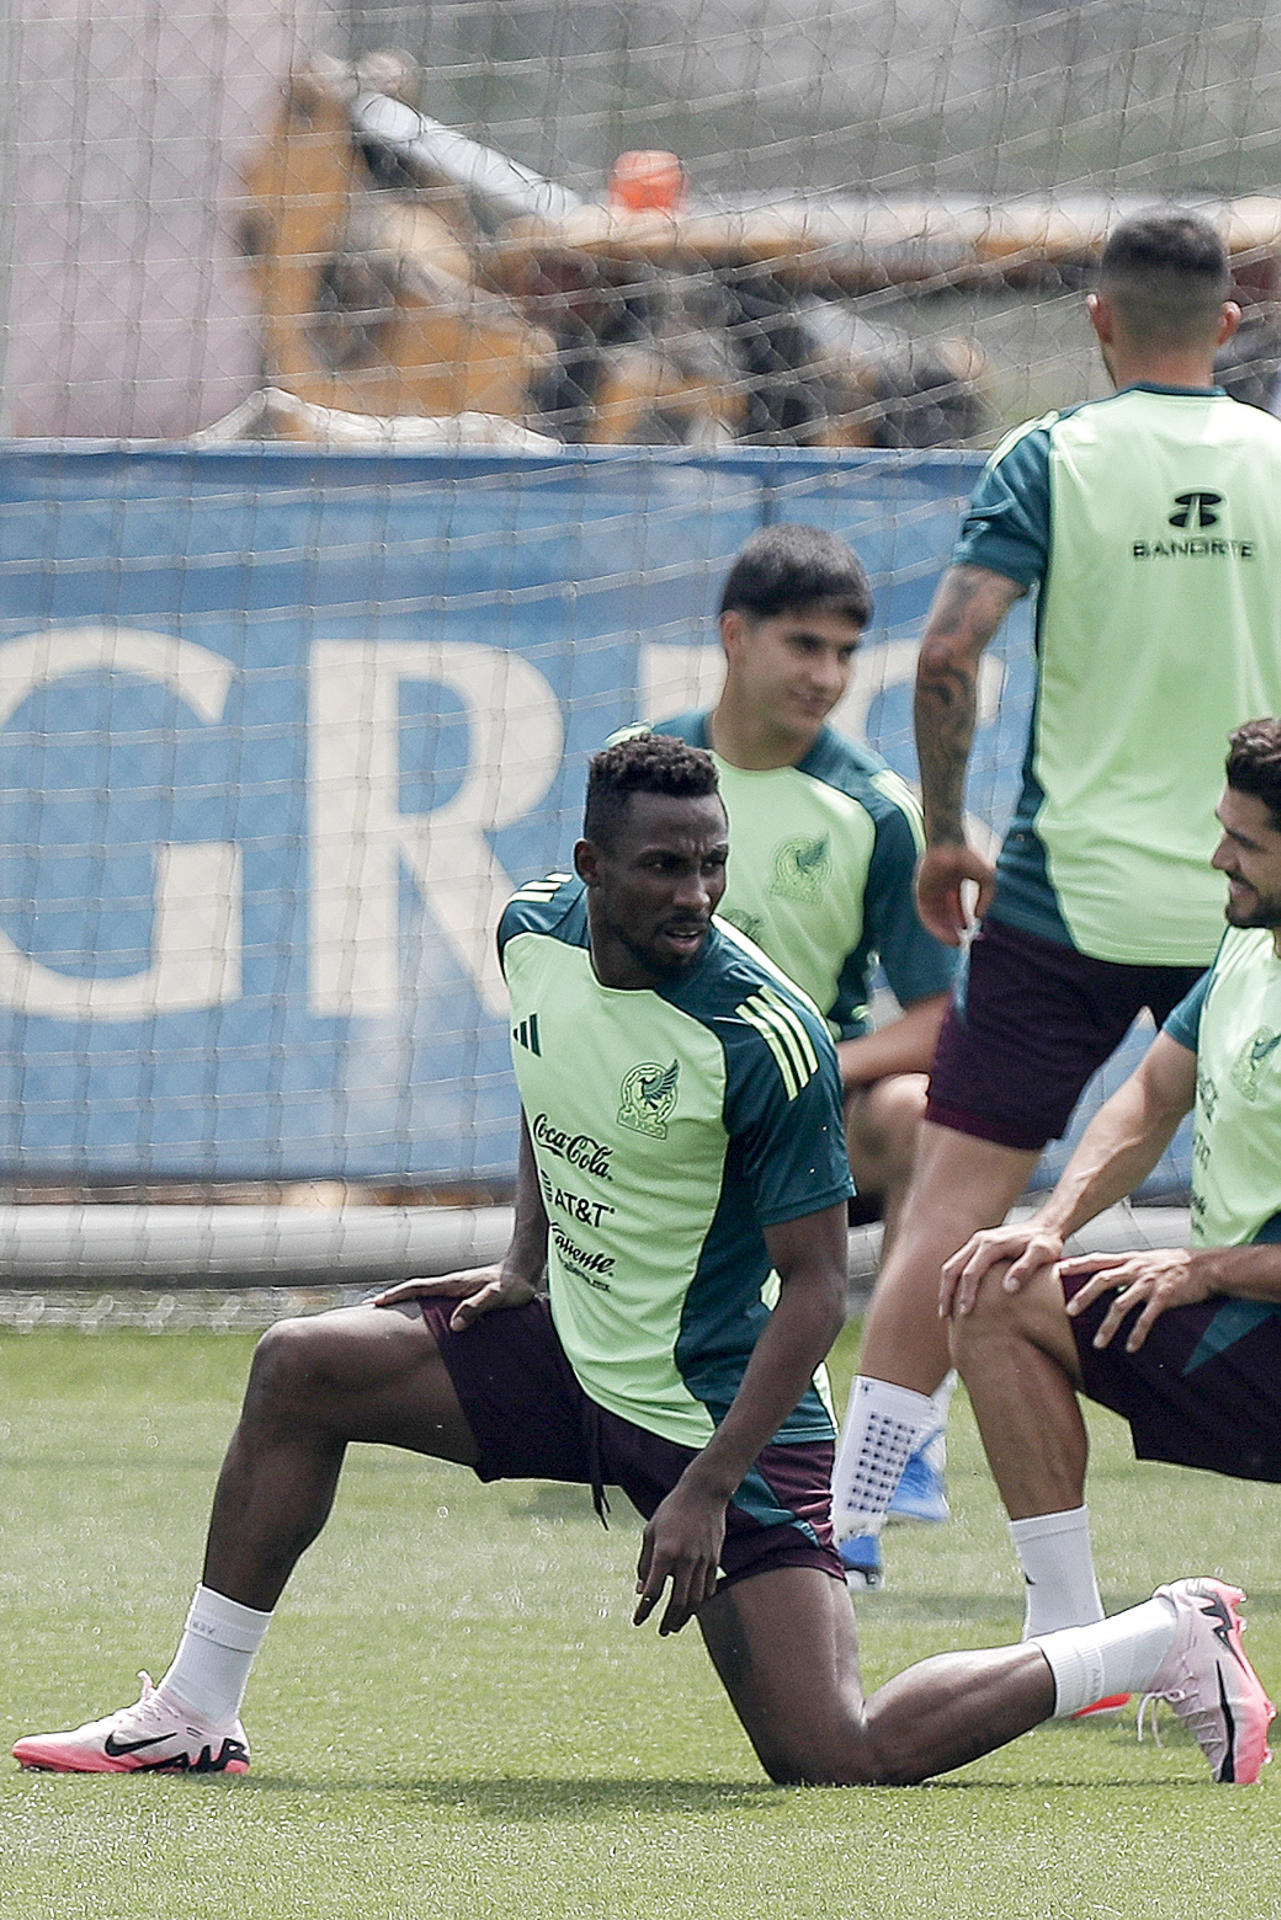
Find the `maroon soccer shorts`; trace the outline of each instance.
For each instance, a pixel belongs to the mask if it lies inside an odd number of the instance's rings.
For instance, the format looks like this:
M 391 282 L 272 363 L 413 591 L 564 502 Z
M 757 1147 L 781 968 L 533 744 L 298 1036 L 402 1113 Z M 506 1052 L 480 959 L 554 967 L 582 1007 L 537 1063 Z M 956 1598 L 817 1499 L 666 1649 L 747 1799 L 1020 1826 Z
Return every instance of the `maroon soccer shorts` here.
M 1130 966 L 1097 959 L 988 917 L 975 936 L 943 1024 L 931 1072 L 926 1118 L 940 1125 L 1014 1149 L 1036 1151 L 1065 1132 L 1078 1099 L 1091 1077 L 1116 1049 L 1139 1013 L 1148 1007 L 1159 1025 L 1202 975 L 1202 967 Z
M 1281 1482 L 1281 1306 L 1221 1298 L 1169 1310 L 1158 1318 L 1136 1354 L 1125 1352 L 1126 1320 L 1105 1349 L 1095 1350 L 1092 1340 L 1114 1296 L 1110 1292 L 1071 1321 L 1086 1395 L 1120 1415 L 1130 1426 L 1136 1456 L 1252 1480 Z M 1083 1276 L 1063 1282 L 1067 1299 L 1085 1283 Z
M 459 1334 L 448 1328 L 455 1300 L 421 1300 L 424 1321 L 434 1337 L 480 1451 L 475 1471 L 482 1481 L 533 1478 L 591 1487 L 603 1520 L 606 1507 L 602 1488 L 616 1485 L 648 1520 L 696 1453 L 612 1414 L 586 1396 L 558 1340 L 546 1298 L 520 1308 L 494 1310 Z M 721 1554 L 722 1586 L 777 1567 L 810 1566 L 844 1581 L 844 1570 L 832 1538 L 829 1492 L 835 1443 L 820 1441 L 766 1446 L 728 1508 L 725 1540 Z

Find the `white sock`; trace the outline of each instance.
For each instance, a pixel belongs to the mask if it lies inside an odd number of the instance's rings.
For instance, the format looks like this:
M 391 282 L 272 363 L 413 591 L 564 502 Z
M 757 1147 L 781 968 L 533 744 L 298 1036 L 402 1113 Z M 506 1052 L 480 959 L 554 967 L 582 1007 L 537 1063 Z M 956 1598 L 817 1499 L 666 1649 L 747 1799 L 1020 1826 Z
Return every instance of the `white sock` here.
M 273 1616 L 250 1608 L 200 1584 L 195 1591 L 178 1650 L 158 1689 L 196 1718 L 214 1728 L 226 1727 L 237 1719 L 253 1661 Z
M 833 1521 L 837 1542 L 862 1534 L 878 1534 L 915 1440 L 931 1419 L 931 1397 L 880 1380 L 858 1376 L 852 1383 L 833 1473 Z
M 1025 1614 L 1022 1636 L 1024 1640 L 1068 1627 L 1092 1625 L 1105 1617 L 1093 1566 L 1088 1507 L 1082 1506 L 1076 1509 L 1040 1515 L 1009 1522 L 1009 1529 L 1025 1580 Z
M 1111 1695 L 1146 1691 L 1174 1639 L 1177 1617 L 1173 1602 L 1158 1596 L 1150 1601 L 1092 1625 L 1068 1628 L 1034 1639 L 1050 1665 L 1056 1688 L 1054 1717 L 1067 1717 Z
M 958 1380 L 958 1376 L 954 1368 L 947 1373 L 939 1387 L 930 1398 L 932 1425 L 945 1428 L 949 1415 L 950 1405 Z

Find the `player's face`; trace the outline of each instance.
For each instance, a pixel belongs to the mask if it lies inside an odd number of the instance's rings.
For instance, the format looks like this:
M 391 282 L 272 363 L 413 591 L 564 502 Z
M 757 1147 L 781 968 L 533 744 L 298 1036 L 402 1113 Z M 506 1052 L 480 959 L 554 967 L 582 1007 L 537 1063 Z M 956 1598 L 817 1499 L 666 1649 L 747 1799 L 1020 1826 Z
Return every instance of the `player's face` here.
M 1227 788 L 1216 811 L 1222 834 L 1211 864 L 1228 877 L 1227 921 L 1236 928 L 1270 928 L 1281 933 L 1281 831 L 1276 828 L 1265 803 L 1256 797 Z
M 630 796 L 624 815 L 608 844 L 580 841 L 575 854 L 577 870 L 587 883 L 592 959 L 598 977 L 607 987 L 648 988 L 680 976 L 698 960 L 724 889 L 728 842 L 726 813 L 717 794 L 690 798 L 641 793 Z
M 845 616 L 819 606 L 759 618 L 736 612 L 722 615 L 722 636 L 737 699 L 757 716 L 806 751 L 847 690 L 862 629 Z

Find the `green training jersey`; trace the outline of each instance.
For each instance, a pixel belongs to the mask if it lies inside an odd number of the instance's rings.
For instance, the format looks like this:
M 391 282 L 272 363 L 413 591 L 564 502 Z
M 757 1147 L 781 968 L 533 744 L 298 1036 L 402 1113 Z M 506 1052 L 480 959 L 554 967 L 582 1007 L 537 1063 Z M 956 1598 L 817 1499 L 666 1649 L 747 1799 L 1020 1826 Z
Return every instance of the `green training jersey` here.
M 1171 389 L 1144 384 L 1017 429 L 996 449 L 977 487 L 953 557 L 1039 589 L 1036 614 L 1037 687 L 1018 807 L 999 859 L 993 916 L 1107 961 L 1180 965 L 1208 963 L 1222 928 L 1222 882 L 1209 868 L 1228 731 L 1248 718 L 1281 712 L 1281 422 L 1214 390 Z
M 851 1195 L 835 1052 L 816 1009 L 729 927 L 714 928 L 690 972 L 654 990 L 614 990 L 598 982 L 590 960 L 584 886 L 576 879 L 557 874 L 519 889 L 502 917 L 498 944 L 510 992 L 513 1061 L 549 1225 L 549 1301 L 558 1336 L 584 1391 L 601 1406 L 681 1445 L 702 1448 L 731 1404 L 778 1289 L 761 1229 L 837 1205 Z M 780 1442 L 831 1438 L 835 1429 L 822 1370 L 775 1438 Z
M 1197 1075 L 1191 1209 L 1194 1246 L 1227 1246 L 1281 1238 L 1281 968 L 1270 929 L 1229 929 L 1212 968 L 1171 1014 L 1162 1030 L 1197 1054 Z
M 919 807 L 909 787 L 878 755 L 826 728 L 798 765 L 766 770 L 742 770 L 711 750 L 708 712 L 702 710 L 657 723 L 653 729 L 712 752 L 730 825 L 730 852 L 721 914 L 760 947 L 822 1009 L 834 1038 L 848 1039 L 869 1030 L 869 978 L 878 961 L 901 1006 L 951 989 L 958 956 L 927 933 L 915 911 L 912 887 L 915 865 L 922 844 Z

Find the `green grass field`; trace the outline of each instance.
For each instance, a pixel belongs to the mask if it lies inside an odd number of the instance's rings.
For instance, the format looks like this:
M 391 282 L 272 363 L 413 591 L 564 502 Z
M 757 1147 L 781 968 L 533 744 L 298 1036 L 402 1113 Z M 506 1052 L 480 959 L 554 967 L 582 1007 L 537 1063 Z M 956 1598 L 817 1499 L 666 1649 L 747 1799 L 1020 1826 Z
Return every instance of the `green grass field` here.
M 936 1920 L 1197 1920 L 1278 1915 L 1277 1777 L 1252 1790 L 1215 1789 L 1199 1754 L 1170 1722 L 1163 1748 L 1136 1744 L 1133 1709 L 1116 1723 L 1044 1728 L 959 1774 L 920 1790 L 790 1790 L 767 1784 L 720 1694 L 693 1629 L 667 1643 L 629 1625 L 638 1524 L 620 1505 L 606 1534 L 580 1492 L 532 1485 L 482 1491 L 465 1472 L 378 1450 L 352 1453 L 331 1526 L 300 1568 L 257 1666 L 246 1709 L 255 1767 L 243 1780 L 40 1776 L 0 1763 L 0 1920 L 446 1920 L 514 1914 L 526 1919 L 853 1920 L 864 1913 Z M 38 1333 L 0 1337 L 0 1615 L 4 1663 L 0 1736 L 74 1723 L 136 1697 L 135 1668 L 164 1671 L 198 1567 L 209 1490 L 236 1408 L 251 1346 L 242 1336 Z M 1222 1571 L 1250 1592 L 1251 1652 L 1274 1692 L 1281 1684 L 1276 1491 L 1133 1464 L 1120 1425 L 1098 1415 L 1091 1492 L 1100 1573 L 1109 1606 L 1126 1605 L 1180 1572 Z M 1020 1597 L 1000 1511 L 966 1409 L 958 1406 L 951 1445 L 952 1525 L 895 1529 L 886 1547 L 891 1585 L 859 1606 L 868 1687 L 929 1652 L 1016 1638 Z M 853 1349 L 848 1335 L 833 1369 L 842 1395 Z

